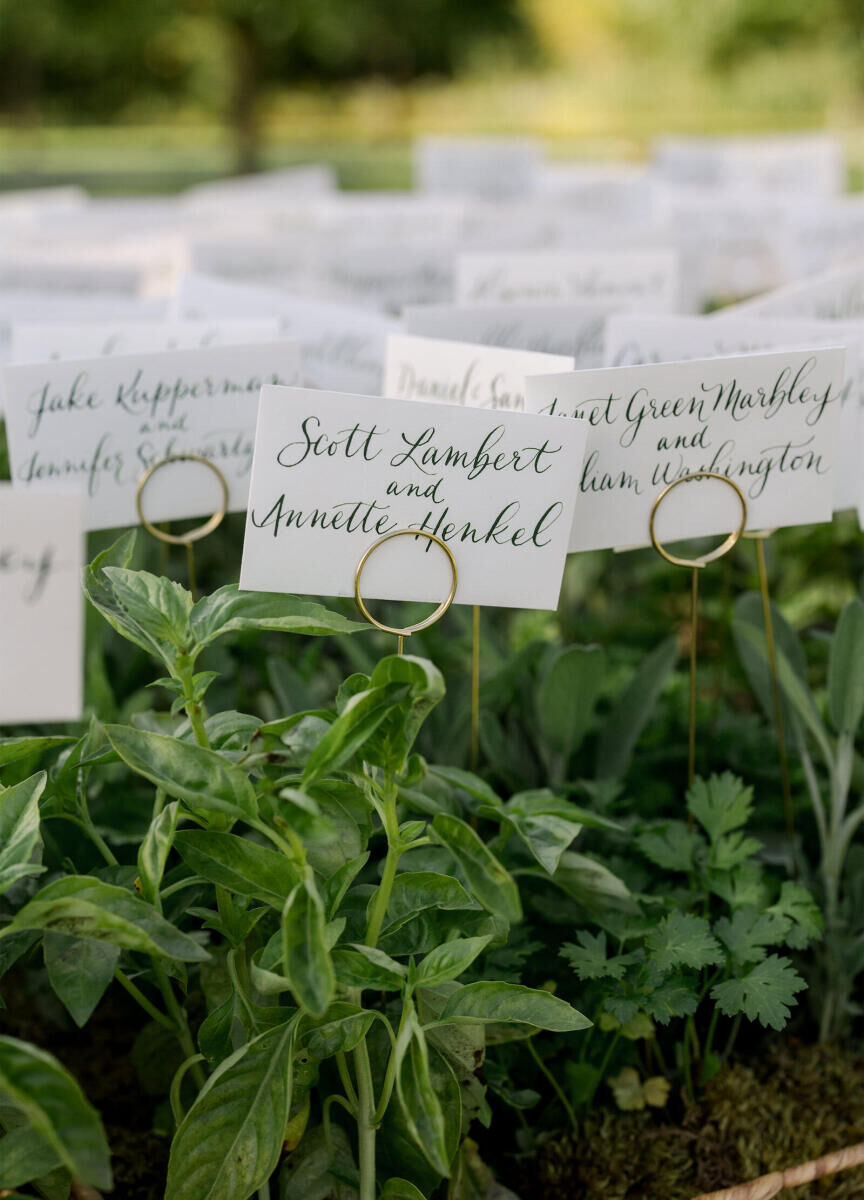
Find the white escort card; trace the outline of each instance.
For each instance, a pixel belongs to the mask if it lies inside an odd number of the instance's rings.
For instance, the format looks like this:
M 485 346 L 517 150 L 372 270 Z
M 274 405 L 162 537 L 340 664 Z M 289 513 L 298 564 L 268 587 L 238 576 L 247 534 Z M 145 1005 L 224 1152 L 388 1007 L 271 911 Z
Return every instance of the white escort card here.
M 579 419 L 589 427 L 585 458 L 578 478 L 579 494 L 570 545 L 572 551 L 648 544 L 650 509 L 663 488 L 685 476 L 705 471 L 726 475 L 739 486 L 747 502 L 747 529 L 764 529 L 831 520 L 833 495 L 833 462 L 844 372 L 844 350 L 832 348 L 577 372 L 526 379 L 526 398 L 530 411 Z M 663 540 L 727 532 L 737 524 L 737 509 L 717 493 L 724 485 L 702 481 L 676 489 L 675 502 L 664 505 Z
M 858 507 L 861 474 L 859 440 L 862 351 L 864 347 L 864 322 L 825 322 L 790 318 L 730 317 L 721 322 L 699 317 L 653 317 L 634 314 L 618 314 L 609 319 L 606 329 L 605 366 L 619 366 L 746 354 L 776 349 L 823 346 L 843 346 L 846 353 L 834 465 L 834 507 L 836 511 Z
M 83 596 L 79 575 L 85 558 L 82 525 L 83 499 L 79 492 L 56 489 L 27 493 L 0 482 L 0 725 L 77 720 L 82 716 Z
M 390 398 L 430 401 L 496 410 L 525 411 L 524 382 L 525 376 L 573 370 L 573 357 L 538 353 L 399 334 L 388 337 L 383 393 Z
M 728 316 L 753 315 L 776 317 L 804 317 L 822 320 L 841 320 L 864 318 L 864 258 L 859 257 L 852 262 L 826 271 L 812 277 L 775 290 L 721 310 L 712 315 L 712 320 L 725 320 Z
M 551 422 L 542 417 L 308 390 L 264 387 L 261 397 L 240 584 L 241 588 L 335 596 L 353 596 L 355 572 L 362 555 L 383 535 L 399 530 L 422 530 L 444 541 L 454 557 L 459 575 L 455 603 L 553 609 L 557 604 L 588 424 L 574 421 Z M 424 537 L 399 536 L 388 541 L 371 555 L 360 580 L 363 598 L 441 602 L 451 589 L 452 573 L 443 550 Z
M 236 345 L 278 341 L 280 334 L 279 321 L 275 318 L 260 320 L 229 320 L 162 322 L 91 322 L 28 324 L 13 324 L 11 338 L 11 362 L 17 363 L 76 358 L 91 358 L 122 354 L 147 353 L 221 345 Z
M 495 137 L 483 138 L 449 137 L 425 137 L 415 140 L 414 155 L 415 186 L 421 192 L 483 196 L 498 200 L 531 194 L 538 189 L 542 157 L 540 143 L 534 138 Z
M 329 390 L 355 391 L 361 394 L 379 394 L 381 390 L 387 335 L 399 328 L 399 322 L 392 317 L 362 308 L 312 299 L 270 289 L 237 284 L 190 273 L 181 280 L 177 304 L 179 315 L 186 318 L 209 319 L 236 317 L 242 314 L 252 317 L 276 317 L 280 323 L 281 334 L 300 342 L 303 385 Z
M 287 342 L 8 366 L 2 371 L 12 481 L 17 488 L 31 490 L 64 484 L 77 486 L 86 496 L 84 523 L 87 530 L 138 524 L 135 499 L 137 485 L 144 471 L 168 455 L 196 454 L 211 460 L 225 476 L 229 491 L 229 511 L 242 511 L 246 505 L 259 391 L 265 383 L 295 384 L 299 373 L 299 346 Z M 146 512 L 151 521 L 208 515 L 220 506 L 220 490 L 212 472 L 205 467 L 187 463 L 160 474 L 160 484 L 148 488 Z
M 618 252 L 617 251 L 567 251 L 463 254 L 458 257 L 456 267 L 456 298 L 459 303 L 474 304 L 581 303 L 625 310 L 675 312 L 678 300 L 678 275 L 677 254 L 664 250 Z
M 602 366 L 604 329 L 609 310 L 589 305 L 441 305 L 413 306 L 404 311 L 405 333 L 572 357 L 576 369 Z
M 678 182 L 724 189 L 751 189 L 755 191 L 816 197 L 836 195 L 844 189 L 846 170 L 843 149 L 837 138 L 823 134 L 780 134 L 750 137 L 706 137 L 668 136 L 658 139 L 654 145 L 654 164 L 663 175 Z

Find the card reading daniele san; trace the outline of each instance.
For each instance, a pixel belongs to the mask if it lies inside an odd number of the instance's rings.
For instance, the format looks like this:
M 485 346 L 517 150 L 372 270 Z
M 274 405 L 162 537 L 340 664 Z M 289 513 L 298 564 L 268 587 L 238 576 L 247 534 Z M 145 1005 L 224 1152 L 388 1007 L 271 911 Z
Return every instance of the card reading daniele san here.
M 80 577 L 84 554 L 82 523 L 83 499 L 78 491 L 46 490 L 30 494 L 0 482 L 0 708 L 0 725 L 78 720 L 82 713 L 83 599 Z
M 458 574 L 455 603 L 551 609 L 557 605 L 588 423 L 551 421 L 531 415 L 301 389 L 265 387 L 261 395 L 240 585 L 246 589 L 337 596 L 353 596 L 355 572 L 362 556 L 380 537 L 401 530 L 421 530 L 442 540 L 453 554 Z M 443 549 L 425 537 L 405 535 L 387 540 L 369 557 L 361 578 L 364 599 L 441 602 L 451 589 L 452 571 Z
M 525 411 L 524 382 L 526 376 L 572 370 L 575 364 L 572 356 L 548 354 L 425 337 L 397 334 L 388 336 L 383 391 L 390 398 L 433 401 L 494 410 Z
M 136 489 L 145 471 L 167 456 L 195 454 L 214 462 L 228 485 L 228 511 L 241 511 L 246 508 L 259 392 L 264 384 L 291 385 L 297 381 L 300 363 L 298 343 L 283 342 L 17 365 L 2 370 L 12 482 L 18 489 L 76 485 L 85 495 L 84 525 L 89 530 L 137 524 Z M 185 463 L 155 475 L 147 497 L 147 515 L 152 522 L 207 515 L 219 508 L 222 496 L 217 478 L 205 467 Z
M 682 477 L 705 471 L 727 476 L 739 486 L 747 504 L 747 529 L 764 529 L 831 520 L 834 453 L 844 379 L 844 349 L 824 348 L 538 376 L 526 380 L 526 399 L 532 412 L 579 418 L 588 426 L 588 441 L 578 480 L 578 497 L 570 551 L 649 544 L 650 509 L 664 488 Z M 736 527 L 741 510 L 729 488 L 705 481 L 676 489 L 674 501 L 664 505 L 661 540 L 725 533 Z

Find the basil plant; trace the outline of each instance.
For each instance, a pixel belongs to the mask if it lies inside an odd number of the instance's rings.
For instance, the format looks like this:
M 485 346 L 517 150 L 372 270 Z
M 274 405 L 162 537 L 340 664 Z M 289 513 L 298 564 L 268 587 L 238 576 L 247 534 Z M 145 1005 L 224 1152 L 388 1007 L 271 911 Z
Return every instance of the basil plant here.
M 40 946 L 52 985 L 74 1019 L 83 1025 L 113 979 L 138 1002 L 149 1025 L 172 1040 L 179 1062 L 169 1089 L 174 1128 L 166 1200 L 241 1200 L 253 1196 L 295 1200 L 315 1194 L 421 1200 L 461 1173 L 460 1148 L 471 1120 L 490 1121 L 480 1073 L 489 1026 L 497 1039 L 584 1030 L 591 1022 L 552 993 L 485 977 L 483 952 L 503 945 L 522 912 L 517 883 L 474 828 L 470 792 L 483 784 L 458 770 L 429 768 L 411 749 L 423 720 L 444 695 L 443 677 L 429 661 L 408 656 L 383 658 L 369 675 L 353 674 L 340 686 L 333 708 L 295 713 L 267 723 L 240 711 L 208 712 L 206 695 L 216 675 L 198 662 L 213 641 L 236 632 L 274 630 L 318 636 L 357 633 L 366 627 L 311 602 L 224 587 L 198 601 L 173 581 L 130 569 L 133 534 L 97 558 L 84 574 L 88 598 L 112 626 L 160 664 L 159 684 L 174 694 L 171 713 L 138 713 L 133 724 L 93 724 L 51 770 L 0 792 L 1 868 L 14 879 L 39 872 L 40 822 L 56 818 L 78 825 L 105 861 L 100 871 L 51 877 L 38 891 L 31 878 L 21 906 L 5 905 L 0 928 L 0 971 Z M 29 1159 L 12 1180 L 0 1167 L 0 1186 L 16 1186 L 56 1170 L 102 1188 L 111 1183 L 104 1134 L 76 1085 L 50 1057 L 13 1039 L 0 1039 L 0 1090 L 5 1140 L 27 1137 Z M 106 786 L 149 795 L 152 813 L 134 865 L 118 864 L 108 833 L 90 819 L 92 791 Z M 22 1054 L 64 1082 L 31 1094 Z

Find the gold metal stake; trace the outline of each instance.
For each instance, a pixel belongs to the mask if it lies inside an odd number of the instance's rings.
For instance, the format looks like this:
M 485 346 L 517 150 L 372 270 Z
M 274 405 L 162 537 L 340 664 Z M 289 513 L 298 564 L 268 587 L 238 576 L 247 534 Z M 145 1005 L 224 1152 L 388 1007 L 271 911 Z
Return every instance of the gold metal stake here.
M 222 522 L 227 512 L 229 497 L 228 484 L 222 471 L 207 457 L 189 453 L 169 456 L 156 462 L 141 476 L 136 489 L 136 507 L 140 522 L 151 535 L 163 544 L 185 546 L 189 589 L 195 599 L 196 591 L 196 580 L 194 544 L 211 534 Z M 167 465 L 179 462 L 194 462 L 207 467 L 215 474 L 221 487 L 222 499 L 220 507 L 204 523 L 183 534 L 175 535 L 153 524 L 146 516 L 143 509 L 143 496 L 147 484 L 156 472 Z
M 747 518 L 747 507 L 746 500 L 739 486 L 727 476 L 714 472 L 702 471 L 681 477 L 665 487 L 656 498 L 652 506 L 649 519 L 649 531 L 653 548 L 670 564 L 692 569 L 690 627 L 690 680 L 688 758 L 688 787 L 693 783 L 695 776 L 696 669 L 697 659 L 698 587 L 698 573 L 700 569 L 724 556 L 736 545 L 743 533 Z M 741 507 L 740 521 L 736 529 L 726 537 L 719 546 L 699 558 L 688 559 L 674 555 L 667 551 L 657 538 L 655 530 L 656 515 L 664 499 L 677 487 L 701 479 L 711 479 L 726 484 L 735 492 Z
M 781 693 L 777 668 L 771 604 L 764 547 L 764 540 L 770 536 L 772 531 L 753 531 L 745 535 L 756 542 L 757 561 L 767 652 L 771 679 L 773 703 L 786 827 L 789 840 L 794 839 L 794 814 L 788 765 Z
M 458 585 L 458 570 L 452 553 L 444 541 L 428 531 L 408 529 L 401 529 L 385 534 L 368 547 L 358 562 L 354 576 L 354 599 L 361 613 L 368 622 L 383 632 L 395 635 L 397 639 L 397 654 L 402 655 L 404 651 L 404 639 L 414 633 L 430 627 L 443 617 L 453 603 Z M 371 556 L 380 546 L 392 539 L 405 536 L 421 537 L 439 546 L 446 555 L 451 569 L 452 581 L 448 595 L 427 618 L 410 626 L 402 627 L 389 626 L 377 620 L 369 611 L 360 591 L 360 583 L 363 569 Z
M 472 653 L 471 698 L 471 769 L 475 774 L 479 765 L 479 727 L 480 705 L 479 693 L 480 687 L 480 606 L 473 606 Z

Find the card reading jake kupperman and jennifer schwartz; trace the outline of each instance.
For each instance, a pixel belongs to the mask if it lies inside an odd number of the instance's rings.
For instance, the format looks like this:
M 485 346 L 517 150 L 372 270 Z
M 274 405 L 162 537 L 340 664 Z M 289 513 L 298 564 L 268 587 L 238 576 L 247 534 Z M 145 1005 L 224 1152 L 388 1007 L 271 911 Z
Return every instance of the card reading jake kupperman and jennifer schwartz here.
M 240 584 L 245 589 L 352 597 L 357 564 L 366 550 L 382 536 L 397 530 L 423 530 L 443 540 L 453 554 L 458 572 L 457 603 L 551 609 L 557 606 L 588 424 L 580 421 L 549 421 L 547 417 L 268 385 L 261 392 Z M 366 599 L 440 602 L 448 593 L 453 575 L 443 550 L 424 537 L 400 536 L 385 543 L 370 557 L 361 577 L 361 594 Z
M 586 453 L 576 479 L 578 494 L 570 551 L 648 545 L 651 507 L 664 488 L 680 478 L 704 471 L 725 475 L 739 485 L 747 504 L 746 528 L 758 530 L 832 520 L 833 464 L 844 381 L 844 351 L 841 347 L 813 349 L 545 375 L 526 379 L 526 407 L 533 412 L 572 418 L 589 427 Z M 740 517 L 740 505 L 723 483 L 699 482 L 674 490 L 656 530 L 662 541 L 730 532 Z

